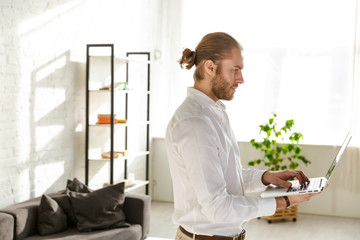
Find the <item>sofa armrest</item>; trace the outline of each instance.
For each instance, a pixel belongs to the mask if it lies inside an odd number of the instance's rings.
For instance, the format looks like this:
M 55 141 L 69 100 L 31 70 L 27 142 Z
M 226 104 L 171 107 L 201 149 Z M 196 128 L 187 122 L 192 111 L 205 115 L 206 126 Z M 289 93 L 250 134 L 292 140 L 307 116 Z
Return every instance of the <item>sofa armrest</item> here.
M 0 240 L 13 240 L 14 238 L 14 217 L 6 213 L 0 212 Z
M 150 218 L 151 204 L 151 200 L 150 196 L 137 194 L 126 193 L 125 198 L 124 206 L 124 210 L 126 217 L 126 221 L 133 224 L 140 224 L 142 227 L 142 240 L 146 237 L 149 232 L 150 226 Z
M 22 239 L 29 236 L 33 235 L 37 233 L 37 209 L 40 203 L 40 198 L 36 198 L 27 201 L 15 204 L 1 210 L 1 212 L 9 214 L 13 217 L 14 225 L 14 239 Z

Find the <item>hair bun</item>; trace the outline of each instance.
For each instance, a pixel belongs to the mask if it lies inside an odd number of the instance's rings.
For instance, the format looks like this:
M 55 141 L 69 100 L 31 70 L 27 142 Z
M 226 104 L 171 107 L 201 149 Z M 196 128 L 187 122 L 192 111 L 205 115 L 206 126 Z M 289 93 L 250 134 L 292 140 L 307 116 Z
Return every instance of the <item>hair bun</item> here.
M 185 50 L 184 48 L 183 54 L 181 58 L 178 62 L 179 62 L 181 68 L 183 68 L 183 65 L 186 65 L 186 69 L 190 70 L 195 63 L 196 53 L 196 51 L 193 51 L 188 48 L 186 48 Z

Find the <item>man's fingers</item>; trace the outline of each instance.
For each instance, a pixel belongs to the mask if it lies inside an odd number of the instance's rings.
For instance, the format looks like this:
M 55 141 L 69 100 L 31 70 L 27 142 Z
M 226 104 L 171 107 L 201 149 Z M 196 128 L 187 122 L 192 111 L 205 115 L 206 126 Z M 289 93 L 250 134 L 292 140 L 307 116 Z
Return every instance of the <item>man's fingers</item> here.
M 298 179 L 299 183 L 302 185 L 304 185 L 307 181 L 309 184 L 310 180 L 308 178 L 302 171 L 298 170 L 284 170 L 286 171 L 273 172 L 276 173 L 273 177 L 269 182 L 270 183 L 277 185 L 279 185 L 290 188 L 292 185 L 288 180 L 295 178 Z
M 307 197 L 307 201 L 308 200 L 313 197 L 321 193 L 322 192 L 317 192 L 319 193 L 315 193 L 305 194 L 305 196 Z
M 287 188 L 289 188 L 293 185 L 288 181 L 281 181 L 281 183 L 279 185 L 283 186 Z
M 300 171 L 297 171 L 293 172 L 293 177 L 296 177 L 301 185 L 305 183 L 304 182 L 302 175 L 298 172 Z
M 307 182 L 309 183 L 310 181 L 306 175 L 301 171 L 295 171 L 295 177 L 300 181 L 298 182 L 302 185 L 306 183 Z
M 313 197 L 321 193 L 322 192 L 317 192 L 319 193 L 314 193 L 304 194 L 294 195 L 288 196 L 290 201 L 291 205 L 297 205 L 303 202 L 308 201 Z
M 301 171 L 300 172 L 300 173 L 305 181 L 308 182 L 310 182 L 309 178 Z

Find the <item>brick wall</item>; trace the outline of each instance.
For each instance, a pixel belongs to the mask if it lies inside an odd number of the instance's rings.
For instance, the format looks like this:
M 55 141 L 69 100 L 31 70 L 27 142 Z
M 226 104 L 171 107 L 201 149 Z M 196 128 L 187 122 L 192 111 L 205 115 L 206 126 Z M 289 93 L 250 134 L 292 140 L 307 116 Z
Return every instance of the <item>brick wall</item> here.
M 67 179 L 75 176 L 84 181 L 84 173 L 85 71 L 86 43 L 115 43 L 121 52 L 132 51 L 151 51 L 153 38 L 151 26 L 156 19 L 153 9 L 157 7 L 157 1 L 83 0 L 58 0 L 54 1 L 40 0 L 21 1 L 17 0 L 1 0 L 0 5 L 0 147 L 0 207 L 64 188 Z

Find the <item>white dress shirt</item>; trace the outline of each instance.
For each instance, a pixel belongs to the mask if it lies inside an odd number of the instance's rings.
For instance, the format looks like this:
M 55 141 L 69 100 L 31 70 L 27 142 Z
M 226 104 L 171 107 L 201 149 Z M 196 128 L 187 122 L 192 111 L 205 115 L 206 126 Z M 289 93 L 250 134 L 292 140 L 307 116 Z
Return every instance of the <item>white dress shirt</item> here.
M 225 110 L 225 105 L 220 101 L 215 102 L 205 94 L 193 88 L 188 88 L 187 97 L 175 113 L 168 126 L 166 134 L 166 143 L 174 193 L 174 210 L 173 219 L 174 223 L 180 225 L 191 233 L 210 236 L 215 235 L 230 236 L 238 234 L 242 231 L 246 222 L 256 217 L 273 215 L 276 209 L 275 198 L 257 198 L 244 196 L 244 192 L 261 191 L 266 188 L 260 180 L 264 171 L 253 169 L 243 169 L 241 164 L 238 146 L 233 132 L 229 124 L 229 120 Z

